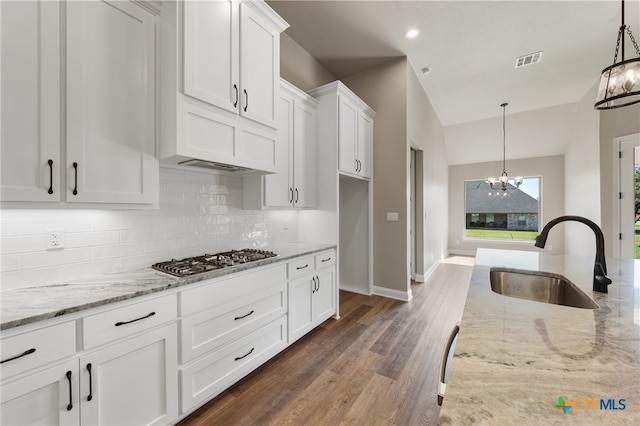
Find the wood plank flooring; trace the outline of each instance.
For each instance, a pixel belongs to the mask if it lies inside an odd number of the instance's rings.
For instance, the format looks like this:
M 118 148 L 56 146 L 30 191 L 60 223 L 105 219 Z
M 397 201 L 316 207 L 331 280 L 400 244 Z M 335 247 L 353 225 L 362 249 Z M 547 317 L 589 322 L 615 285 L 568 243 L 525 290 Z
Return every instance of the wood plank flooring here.
M 426 283 L 412 284 L 413 299 L 407 303 L 377 296 L 367 296 L 346 292 L 340 292 L 340 320 L 329 320 L 182 421 L 180 426 L 232 425 L 436 425 L 439 413 L 437 402 L 437 384 L 442 352 L 452 327 L 461 318 L 472 268 L 469 258 L 453 257 L 440 264 Z

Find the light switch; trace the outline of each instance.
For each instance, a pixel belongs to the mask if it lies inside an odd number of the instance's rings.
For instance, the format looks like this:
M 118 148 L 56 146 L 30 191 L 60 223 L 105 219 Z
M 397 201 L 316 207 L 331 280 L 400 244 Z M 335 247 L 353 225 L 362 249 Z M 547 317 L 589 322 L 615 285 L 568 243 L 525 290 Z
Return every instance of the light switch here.
M 387 221 L 398 221 L 399 219 L 398 212 L 387 212 Z

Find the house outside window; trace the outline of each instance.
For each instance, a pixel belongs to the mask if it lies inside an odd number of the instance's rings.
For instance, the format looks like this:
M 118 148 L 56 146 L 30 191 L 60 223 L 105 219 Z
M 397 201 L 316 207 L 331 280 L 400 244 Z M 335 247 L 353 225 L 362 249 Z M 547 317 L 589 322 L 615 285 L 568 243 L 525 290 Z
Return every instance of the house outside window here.
M 539 230 L 540 203 L 539 202 L 541 177 L 527 177 L 519 189 L 510 184 L 506 191 L 491 189 L 486 180 L 465 181 L 465 209 L 466 213 L 465 226 L 465 238 L 498 239 L 522 240 L 527 241 L 534 240 Z

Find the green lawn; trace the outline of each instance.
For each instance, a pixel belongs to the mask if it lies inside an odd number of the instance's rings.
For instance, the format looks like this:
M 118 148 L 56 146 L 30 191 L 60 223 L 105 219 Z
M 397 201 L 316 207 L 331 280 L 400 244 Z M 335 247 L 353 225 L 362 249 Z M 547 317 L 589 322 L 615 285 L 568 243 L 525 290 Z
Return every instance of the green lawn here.
M 529 240 L 533 241 L 538 234 L 538 231 L 520 231 L 506 230 L 484 229 L 466 229 L 465 236 L 469 238 L 497 239 L 518 240 Z

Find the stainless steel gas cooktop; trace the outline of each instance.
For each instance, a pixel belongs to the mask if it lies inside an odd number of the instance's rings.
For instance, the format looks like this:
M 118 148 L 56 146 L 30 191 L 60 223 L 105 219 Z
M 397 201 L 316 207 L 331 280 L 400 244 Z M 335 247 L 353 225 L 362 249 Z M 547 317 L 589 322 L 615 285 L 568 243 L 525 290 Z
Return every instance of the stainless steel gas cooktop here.
M 215 254 L 205 254 L 201 256 L 191 257 L 179 260 L 174 259 L 170 261 L 160 262 L 151 266 L 155 269 L 179 277 L 184 277 L 219 269 L 261 260 L 277 256 L 277 254 L 271 251 L 255 249 L 241 249 L 228 251 Z

